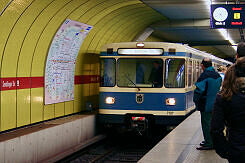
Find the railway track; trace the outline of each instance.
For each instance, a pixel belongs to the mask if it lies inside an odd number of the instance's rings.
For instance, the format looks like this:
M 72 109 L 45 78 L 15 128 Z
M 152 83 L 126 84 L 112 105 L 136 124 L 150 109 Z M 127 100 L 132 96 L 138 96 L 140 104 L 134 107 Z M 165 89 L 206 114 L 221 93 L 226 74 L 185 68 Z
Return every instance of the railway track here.
M 114 133 L 110 135 L 105 139 L 90 146 L 72 155 L 57 162 L 58 163 L 114 163 L 134 163 L 136 162 L 142 157 L 160 141 L 168 132 L 168 131 L 159 129 L 151 138 L 148 138 L 143 136 L 135 135 L 135 133 L 124 133 L 122 134 Z

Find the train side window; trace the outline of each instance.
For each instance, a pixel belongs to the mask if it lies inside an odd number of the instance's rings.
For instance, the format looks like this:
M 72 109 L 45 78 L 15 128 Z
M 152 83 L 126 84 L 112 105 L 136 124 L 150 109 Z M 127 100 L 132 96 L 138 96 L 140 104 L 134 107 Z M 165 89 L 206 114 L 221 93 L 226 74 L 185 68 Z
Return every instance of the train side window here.
M 203 71 L 201 67 L 201 62 L 199 68 L 200 74 L 200 76 L 202 72 L 203 74 Z
M 185 86 L 185 59 L 182 59 L 173 58 L 169 59 L 166 59 L 165 64 L 165 79 L 164 83 L 166 88 L 184 88 Z
M 198 79 L 200 75 L 200 62 L 198 61 L 197 60 L 196 65 L 197 79 Z
M 103 87 L 114 87 L 115 85 L 116 68 L 115 67 L 116 63 L 115 59 L 101 59 L 101 63 L 100 78 L 100 86 Z
M 196 69 L 197 61 L 193 61 L 193 84 L 196 82 L 197 78 L 197 73 Z
M 191 87 L 192 85 L 192 61 L 193 60 L 189 59 L 188 64 L 188 86 Z

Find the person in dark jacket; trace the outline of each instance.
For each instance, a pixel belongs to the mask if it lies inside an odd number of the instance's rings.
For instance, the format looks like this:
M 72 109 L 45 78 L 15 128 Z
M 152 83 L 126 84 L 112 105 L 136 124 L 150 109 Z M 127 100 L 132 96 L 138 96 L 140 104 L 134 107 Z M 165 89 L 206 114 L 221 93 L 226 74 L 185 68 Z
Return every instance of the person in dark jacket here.
M 230 163 L 245 163 L 245 57 L 241 57 L 243 58 L 238 58 L 236 64 L 231 66 L 227 71 L 225 75 L 223 86 L 221 92 L 217 95 L 216 100 L 214 106 L 211 124 L 211 133 L 213 140 L 214 147 L 218 155 L 229 160 Z M 226 137 L 224 134 L 224 128 L 226 125 Z
M 163 69 L 160 62 L 158 61 L 154 61 L 153 63 L 153 67 L 150 74 L 149 78 L 149 82 L 151 82 L 152 83 L 154 87 L 158 88 L 162 87 L 163 81 Z
M 245 42 L 240 42 L 237 47 L 236 59 L 237 59 L 241 57 L 245 57 Z
M 204 141 L 200 143 L 200 147 L 195 148 L 198 150 L 209 150 L 213 149 L 213 145 L 212 140 L 210 133 L 210 125 L 211 121 L 213 104 L 214 104 L 217 92 L 220 90 L 221 82 L 222 84 L 222 79 L 220 75 L 215 70 L 212 66 L 212 60 L 208 58 L 204 58 L 201 64 L 202 68 L 204 71 L 200 76 L 195 84 L 196 88 L 194 91 L 194 95 L 193 100 L 196 106 L 196 109 L 200 111 L 201 115 L 201 122 L 204 140 Z

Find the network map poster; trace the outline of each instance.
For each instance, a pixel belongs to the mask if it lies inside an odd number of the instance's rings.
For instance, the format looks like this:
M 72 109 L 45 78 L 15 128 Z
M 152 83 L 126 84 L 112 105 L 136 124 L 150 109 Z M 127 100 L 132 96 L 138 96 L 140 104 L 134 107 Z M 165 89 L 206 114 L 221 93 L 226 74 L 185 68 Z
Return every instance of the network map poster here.
M 70 20 L 66 19 L 57 32 L 54 37 L 49 50 L 47 59 L 46 63 L 45 74 L 45 104 L 50 104 L 57 103 L 74 100 L 74 88 L 75 68 L 75 64 L 77 56 L 84 39 L 92 28 L 92 26 L 75 21 Z

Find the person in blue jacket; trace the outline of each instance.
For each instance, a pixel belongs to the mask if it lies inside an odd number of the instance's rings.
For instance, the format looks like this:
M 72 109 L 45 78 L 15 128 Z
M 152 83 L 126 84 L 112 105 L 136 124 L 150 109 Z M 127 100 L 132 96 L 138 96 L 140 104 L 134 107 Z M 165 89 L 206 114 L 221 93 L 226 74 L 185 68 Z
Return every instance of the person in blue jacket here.
M 216 97 L 217 92 L 220 90 L 221 82 L 222 84 L 222 79 L 218 72 L 216 72 L 214 68 L 212 66 L 212 62 L 210 58 L 204 58 L 202 61 L 201 66 L 204 72 L 202 73 L 195 84 L 196 88 L 194 92 L 193 100 L 196 106 L 196 108 L 201 114 L 201 122 L 204 140 L 200 143 L 200 147 L 197 147 L 197 150 L 209 150 L 213 149 L 213 144 L 212 139 L 210 133 L 210 126 L 212 115 L 212 110 Z

